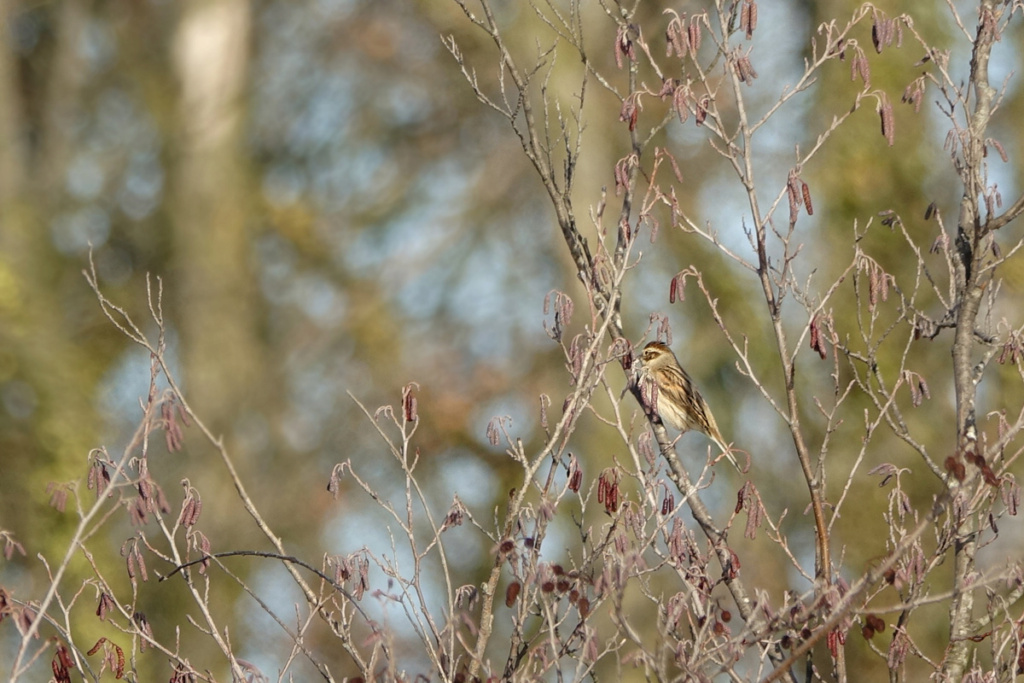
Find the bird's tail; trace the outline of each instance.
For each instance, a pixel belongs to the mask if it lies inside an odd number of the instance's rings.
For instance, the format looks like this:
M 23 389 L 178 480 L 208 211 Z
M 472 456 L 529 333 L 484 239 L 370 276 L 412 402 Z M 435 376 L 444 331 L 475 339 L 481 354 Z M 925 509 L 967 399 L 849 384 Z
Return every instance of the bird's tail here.
M 733 450 L 729 446 L 725 445 L 724 440 L 719 436 L 713 436 L 712 440 L 721 450 L 723 455 L 741 474 L 745 474 L 746 472 L 740 465 L 733 454 Z

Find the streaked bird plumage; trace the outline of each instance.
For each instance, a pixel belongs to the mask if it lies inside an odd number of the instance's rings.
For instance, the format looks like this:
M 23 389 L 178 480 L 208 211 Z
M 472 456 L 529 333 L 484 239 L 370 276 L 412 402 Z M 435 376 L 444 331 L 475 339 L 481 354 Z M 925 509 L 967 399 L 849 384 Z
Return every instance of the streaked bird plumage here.
M 729 449 L 705 400 L 670 348 L 662 342 L 652 341 L 645 346 L 641 355 L 641 381 L 652 382 L 657 389 L 656 411 L 664 423 L 682 432 L 696 430 L 708 436 L 722 451 L 725 456 L 738 470 L 742 470 Z

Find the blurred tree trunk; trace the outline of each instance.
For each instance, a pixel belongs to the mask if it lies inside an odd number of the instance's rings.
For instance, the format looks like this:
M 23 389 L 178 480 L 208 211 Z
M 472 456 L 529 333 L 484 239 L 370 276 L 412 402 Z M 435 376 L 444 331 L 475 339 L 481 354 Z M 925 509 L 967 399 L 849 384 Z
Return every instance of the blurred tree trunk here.
M 96 443 L 96 415 L 93 390 L 103 362 L 81 342 L 78 320 L 69 313 L 63 289 L 68 281 L 62 274 L 62 265 L 49 240 L 49 223 L 59 203 L 69 152 L 69 130 L 81 104 L 82 87 L 74 50 L 87 15 L 85 5 L 77 0 L 66 1 L 54 12 L 55 38 L 46 59 L 25 71 L 10 28 L 18 14 L 26 9 L 18 2 L 0 0 L 0 21 L 6 32 L 0 44 L 0 331 L 0 392 L 5 410 L 0 410 L 0 464 L 8 477 L 22 485 L 4 500 L 8 510 L 20 514 L 4 515 L 19 522 L 13 530 L 25 539 L 49 523 L 30 513 L 48 481 L 66 479 Z
M 184 4 L 174 43 L 174 65 L 181 88 L 178 143 L 174 153 L 174 203 L 172 214 L 176 284 L 175 291 L 181 357 L 189 401 L 215 432 L 228 432 L 232 420 L 249 400 L 263 369 L 254 280 L 250 260 L 252 244 L 248 232 L 247 171 L 242 155 L 252 10 L 246 0 L 192 0 Z
M 244 152 L 252 16 L 247 0 L 188 0 L 182 4 L 172 44 L 172 67 L 179 86 L 173 145 L 168 155 L 172 257 L 169 295 L 174 314 L 175 346 L 180 365 L 178 379 L 191 406 L 215 435 L 223 435 L 247 482 L 253 459 L 237 451 L 237 440 L 231 438 L 240 416 L 260 403 L 256 387 L 266 376 L 257 291 L 251 257 L 249 174 Z M 210 461 L 211 466 L 193 480 L 204 494 L 208 512 L 204 520 L 206 533 L 241 545 L 256 543 L 253 530 L 241 530 L 232 512 L 238 509 L 234 496 L 214 494 L 232 489 L 221 463 Z M 215 654 L 209 643 L 193 632 L 186 640 L 196 662 Z M 222 609 L 230 609 L 240 591 L 226 587 L 211 598 Z M 159 604 L 150 604 L 146 608 L 163 609 Z

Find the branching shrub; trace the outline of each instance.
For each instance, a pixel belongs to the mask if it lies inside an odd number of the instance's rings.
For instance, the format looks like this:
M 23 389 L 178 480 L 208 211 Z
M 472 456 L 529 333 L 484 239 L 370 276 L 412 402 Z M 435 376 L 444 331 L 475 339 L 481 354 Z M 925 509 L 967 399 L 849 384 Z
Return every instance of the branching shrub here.
M 167 363 L 160 290 L 148 293 L 155 340 L 102 293 L 93 270 L 86 275 L 108 320 L 153 358 L 139 429 L 120 454 L 90 452 L 81 483 L 55 484 L 47 495 L 78 523 L 63 558 L 38 558 L 46 589 L 26 599 L 0 587 L 0 614 L 19 635 L 10 679 L 25 679 L 48 658 L 55 679 L 135 676 L 134 662 L 149 649 L 166 657 L 170 681 L 213 680 L 225 675 L 191 663 L 175 629 L 195 629 L 215 643 L 233 680 L 265 680 L 270 674 L 242 658 L 213 596 L 232 583 L 273 616 L 291 649 L 277 676 L 309 671 L 328 680 L 848 680 L 888 674 L 891 680 L 1009 681 L 1024 671 L 1024 571 L 1018 554 L 1020 487 L 1013 471 L 1021 455 L 1023 320 L 999 275 L 1019 258 L 1020 238 L 1007 230 L 1024 209 L 1024 195 L 1004 202 L 990 165 L 1012 156 L 990 131 L 1008 90 L 990 82 L 992 52 L 1024 16 L 1020 1 L 980 0 L 975 23 L 946 5 L 955 44 L 936 42 L 911 14 L 891 16 L 870 3 L 817 26 L 794 81 L 783 85 L 770 44 L 757 41 L 773 8 L 752 0 L 717 0 L 704 9 L 656 9 L 637 2 L 535 2 L 516 11 L 534 13 L 537 37 L 509 36 L 496 2 L 455 0 L 469 28 L 492 44 L 493 63 L 469 63 L 454 36 L 442 40 L 480 103 L 505 120 L 542 183 L 578 283 L 573 291 L 552 291 L 543 304 L 544 328 L 564 356 L 563 397 L 540 396 L 535 434 L 522 434 L 507 416 L 494 417 L 485 435 L 513 466 L 500 502 L 492 507 L 465 503 L 474 480 L 459 481 L 450 496 L 428 481 L 416 428 L 431 416 L 414 381 L 395 393 L 395 404 L 369 408 L 352 392 L 378 445 L 374 468 L 358 457 L 341 457 L 326 486 L 339 501 L 376 510 L 386 544 L 299 558 L 263 517 L 223 444 L 193 411 Z M 632 287 L 655 282 L 669 306 L 683 301 L 715 322 L 715 345 L 727 356 L 759 413 L 730 446 L 744 466 L 741 479 L 719 467 L 717 447 L 693 458 L 693 439 L 679 440 L 665 428 L 637 374 L 639 351 L 648 340 L 674 341 L 667 314 L 643 310 Z M 947 162 L 940 172 L 961 187 L 956 207 L 912 197 L 867 216 L 842 216 L 837 188 L 855 183 L 828 155 L 842 140 L 881 156 L 898 151 L 903 125 L 929 115 L 943 118 L 945 143 L 918 137 L 913 144 L 944 147 Z M 202 532 L 204 491 L 153 477 L 151 445 L 158 436 L 173 453 L 189 429 L 201 434 L 230 474 L 243 509 L 268 542 L 268 550 L 246 550 Z M 279 563 L 302 597 L 286 617 L 223 560 Z M 592 119 L 612 121 L 618 158 L 600 171 L 610 188 L 578 187 Z M 170 581 L 183 586 L 197 616 L 159 631 L 136 606 L 140 595 L 165 591 Z M 700 173 L 729 176 L 728 220 L 707 217 L 687 190 L 687 177 Z M 113 573 L 94 560 L 111 520 L 126 513 L 134 525 L 120 549 L 124 565 Z M 897 51 L 921 55 L 901 94 L 878 84 Z M 836 88 L 838 106 L 813 113 L 806 100 L 815 89 Z M 89 562 L 91 578 L 72 587 L 64 575 L 76 555 Z M 91 612 L 109 628 L 101 638 L 86 638 L 77 615 Z M 582 433 L 607 434 L 600 454 L 579 451 Z M 679 354 L 696 378 L 707 380 L 700 358 Z M 4 531 L 5 553 L 25 552 L 24 543 Z M 483 563 L 467 563 L 460 553 L 483 545 Z M 743 311 L 722 295 L 730 287 L 743 291 Z M 920 219 L 905 212 L 919 202 L 928 204 Z

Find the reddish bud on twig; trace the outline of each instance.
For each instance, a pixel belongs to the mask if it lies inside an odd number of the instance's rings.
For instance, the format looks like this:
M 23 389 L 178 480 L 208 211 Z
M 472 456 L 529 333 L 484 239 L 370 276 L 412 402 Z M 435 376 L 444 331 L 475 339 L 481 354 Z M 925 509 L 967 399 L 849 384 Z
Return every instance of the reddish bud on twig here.
M 174 453 L 179 451 L 183 448 L 184 440 L 182 428 L 178 421 L 178 416 L 182 417 L 182 422 L 187 426 L 189 425 L 188 416 L 176 400 L 175 395 L 172 394 L 160 404 L 161 416 L 161 424 L 165 432 L 165 439 L 168 452 Z
M 148 574 L 147 567 L 144 556 L 139 548 L 138 544 L 134 544 L 128 558 L 130 563 L 134 560 L 137 565 L 137 570 L 144 582 L 148 582 Z M 134 575 L 130 570 L 129 574 L 134 580 Z
M 623 25 L 619 27 L 616 37 L 614 54 L 617 67 L 621 69 L 623 66 L 623 56 L 628 57 L 631 61 L 636 59 L 635 48 L 628 34 L 630 27 Z
M 117 679 L 124 678 L 125 658 L 123 650 L 117 644 L 112 644 L 116 654 L 115 677 Z
M 7 561 L 11 560 L 15 551 L 17 551 L 23 556 L 27 555 L 24 547 L 9 534 L 4 534 L 4 556 Z M 6 613 L 3 610 L 6 605 L 6 593 L 0 587 L 0 621 L 2 621 L 2 615 Z
M 790 225 L 794 225 L 797 221 L 799 213 L 799 208 L 801 197 L 797 191 L 793 177 L 791 174 L 791 180 L 787 184 L 787 194 L 789 210 L 789 219 Z
M 146 616 L 143 612 L 137 611 L 132 616 L 133 621 L 141 633 L 148 636 L 151 641 L 153 637 L 152 628 Z M 142 638 L 140 641 L 140 647 L 141 651 L 145 651 L 146 643 L 148 642 L 146 638 Z
M 878 486 L 883 487 L 895 476 L 899 473 L 898 467 L 890 463 L 883 463 L 869 470 L 868 475 L 879 475 L 883 477 Z
M 910 389 L 913 406 L 918 407 L 921 405 L 924 399 L 930 399 L 930 392 L 927 384 L 923 377 L 917 373 L 909 370 L 905 370 L 902 374 L 904 380 L 906 380 Z
M 684 182 L 683 174 L 674 155 L 664 148 L 656 148 L 656 157 L 659 161 L 664 158 L 668 159 L 672 169 L 675 178 L 677 182 L 682 183 Z M 653 220 L 653 217 L 652 217 L 647 220 Z
M 603 504 L 607 513 L 611 514 L 618 510 L 619 499 L 618 476 L 617 472 L 613 467 L 602 472 L 599 478 L 598 491 L 598 502 Z
M 741 565 L 738 555 L 730 549 L 730 560 L 723 569 L 723 577 L 729 580 L 735 579 L 738 576 Z
M 890 644 L 887 659 L 887 664 L 890 670 L 894 671 L 901 667 L 905 660 L 909 647 L 909 639 L 904 632 L 902 627 L 898 627 Z
M 690 99 L 690 91 L 688 86 L 684 85 L 680 85 L 674 89 L 672 96 L 672 106 L 678 116 L 680 123 L 685 123 L 689 115 L 689 110 L 688 103 Z
M 87 651 L 86 655 L 91 656 L 96 653 L 107 639 L 105 637 L 101 637 L 91 649 Z
M 1012 516 L 1016 516 L 1020 507 L 1021 490 L 1019 485 L 1013 477 L 1005 477 L 1002 482 L 1001 493 L 1002 501 L 1008 513 Z
M 190 495 L 183 504 L 182 512 L 179 519 L 180 523 L 187 528 L 194 526 L 197 522 L 202 509 L 202 504 L 201 499 L 197 496 Z
M 817 314 L 811 320 L 809 324 L 810 340 L 810 348 L 818 353 L 822 360 L 827 359 L 827 347 L 824 345 L 821 332 L 819 327 Z
M 638 162 L 638 158 L 634 153 L 618 160 L 614 168 L 614 175 L 616 187 L 616 195 L 620 196 L 629 185 L 629 172 Z
M 574 309 L 574 303 L 571 297 L 566 293 L 556 290 L 552 290 L 545 296 L 543 312 L 546 316 L 549 311 L 549 307 L 552 303 L 552 295 L 554 295 L 552 308 L 554 316 L 553 326 L 549 331 L 545 320 L 544 327 L 550 337 L 555 341 L 560 342 L 565 328 L 570 324 Z
M 58 646 L 51 662 L 51 668 L 54 674 L 54 679 L 56 683 L 71 683 L 70 669 L 75 667 L 75 663 L 70 656 L 70 654 L 65 645 L 61 642 Z
M 865 88 L 870 87 L 870 66 L 866 56 L 858 45 L 855 54 L 850 64 L 851 68 L 851 81 L 855 81 L 859 77 L 864 84 Z
M 340 463 L 333 466 L 327 487 L 328 493 L 329 491 L 336 500 L 340 495 L 340 480 L 344 472 L 347 463 Z
M 688 35 L 691 58 L 696 59 L 697 53 L 700 47 L 702 39 L 702 33 L 698 16 L 693 16 L 688 29 Z
M 100 618 L 101 621 L 105 621 L 107 616 L 116 606 L 112 597 L 103 591 L 100 595 L 96 612 L 96 616 Z M 95 652 L 91 650 L 88 654 L 90 655 Z M 100 643 L 96 643 L 98 648 Z
M 417 401 L 413 392 L 414 388 L 418 390 L 419 386 L 416 382 L 412 382 L 403 387 L 403 415 L 406 422 L 414 422 L 418 420 L 417 407 Z
M 675 507 L 675 502 L 674 495 L 668 493 L 663 500 L 661 508 L 661 516 L 668 516 Z
M 964 481 L 966 474 L 966 470 L 964 464 L 957 459 L 956 457 L 951 455 L 947 457 L 944 464 L 947 472 L 949 473 L 960 482 Z
M 986 147 L 991 146 L 997 150 L 1001 159 L 1004 163 L 1008 163 L 1009 159 L 1007 154 L 1004 148 L 1001 143 L 997 140 L 992 138 L 987 138 L 985 142 Z
M 518 581 L 514 581 L 509 584 L 506 590 L 505 603 L 507 607 L 511 608 L 519 595 L 521 590 L 521 585 Z
M 640 93 L 634 93 L 624 99 L 621 107 L 619 121 L 628 122 L 629 131 L 635 130 L 638 118 L 638 112 L 642 107 L 640 97 Z
M 750 40 L 757 25 L 757 4 L 752 0 L 745 0 L 740 12 L 740 30 L 745 32 L 746 39 Z
M 140 497 L 143 501 L 148 503 L 151 500 L 153 491 L 153 484 L 149 479 L 147 474 L 143 473 L 137 484 L 137 488 Z
M 148 521 L 147 507 L 144 501 L 140 498 L 136 498 L 127 505 L 127 510 L 132 524 L 139 525 L 145 525 Z
M 710 100 L 708 96 L 704 95 L 698 100 L 696 109 L 695 120 L 697 125 L 701 126 L 706 119 L 708 114 L 708 108 L 710 104 Z
M 675 303 L 676 300 L 685 301 L 685 286 L 687 277 L 692 274 L 690 270 L 685 270 L 676 274 L 670 283 L 670 288 L 669 297 L 670 303 Z
M 919 113 L 923 101 L 923 97 L 925 93 L 925 83 L 924 76 L 920 76 L 909 84 L 907 85 L 901 98 L 902 103 L 911 104 L 914 108 L 915 113 Z
M 664 11 L 673 15 L 666 29 L 666 39 L 667 43 L 666 56 L 671 56 L 674 52 L 681 59 L 685 58 L 690 53 L 689 32 L 686 27 L 686 13 L 678 14 L 674 11 L 669 9 Z
M 741 507 L 745 507 L 747 511 L 747 521 L 744 532 L 744 536 L 751 540 L 755 539 L 757 530 L 763 522 L 766 512 L 763 503 L 755 486 L 749 479 L 743 486 L 737 494 L 737 503 L 736 512 L 738 513 Z
M 453 503 L 443 523 L 443 528 L 447 528 L 461 526 L 463 522 L 465 513 L 461 502 L 457 498 Z
M 486 435 L 489 443 L 493 446 L 497 446 L 499 442 L 499 438 L 500 434 L 499 430 L 500 418 L 496 417 L 489 421 L 486 431 Z
M 896 41 L 899 47 L 902 42 L 902 24 L 896 19 L 887 18 L 882 12 L 875 10 L 873 14 L 872 37 L 872 41 L 877 53 L 882 53 L 883 49 Z
M 878 108 L 881 124 L 881 132 L 890 147 L 894 145 L 894 116 L 892 106 L 886 94 L 882 93 L 880 97 Z
M 97 493 L 97 498 L 109 485 L 112 480 L 105 464 L 97 459 L 93 459 L 88 478 L 87 484 L 90 489 L 95 488 Z M 112 496 L 114 492 L 110 491 L 107 496 Z
M 105 664 L 109 664 L 115 673 L 115 679 L 120 679 L 124 676 L 125 658 L 123 650 L 116 644 L 102 636 L 91 649 L 85 655 L 92 656 L 103 647 L 106 653 L 105 660 Z M 177 677 L 171 681 L 178 681 Z M 184 681 L 188 679 L 183 678 L 179 680 Z
M 833 658 L 838 657 L 838 648 L 845 643 L 846 635 L 844 631 L 838 629 L 834 629 L 827 634 L 827 646 Z
M 568 480 L 568 488 L 574 492 L 579 492 L 582 482 L 582 472 L 574 456 L 571 456 Z
M 982 477 L 986 484 L 992 487 L 998 487 L 1001 481 L 994 472 L 989 464 L 985 459 L 983 455 L 974 453 L 968 453 L 965 457 L 980 470 Z
M 654 446 L 653 433 L 649 430 L 645 430 L 637 439 L 637 447 L 638 451 L 649 465 L 653 465 L 658 456 Z
M 734 59 L 734 67 L 741 82 L 749 86 L 752 85 L 752 81 L 758 77 L 758 75 L 752 64 L 748 55 L 740 55 Z
M 68 490 L 66 485 L 60 485 L 55 482 L 51 482 L 47 484 L 46 490 L 50 495 L 49 504 L 59 512 L 64 513 L 68 497 Z
M 813 215 L 814 211 L 809 188 L 806 182 L 801 181 L 803 203 L 808 215 Z

